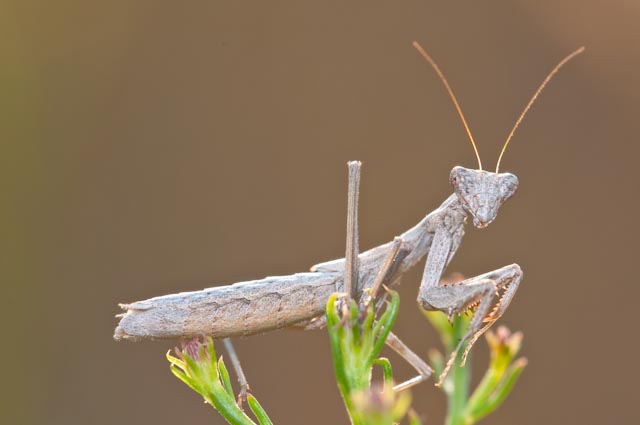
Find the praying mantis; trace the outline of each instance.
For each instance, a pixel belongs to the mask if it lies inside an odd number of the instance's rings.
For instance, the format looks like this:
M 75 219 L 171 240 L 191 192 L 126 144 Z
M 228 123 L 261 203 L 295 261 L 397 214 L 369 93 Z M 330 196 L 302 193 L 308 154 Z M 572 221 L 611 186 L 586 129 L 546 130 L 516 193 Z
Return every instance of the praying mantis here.
M 418 43 L 414 42 L 414 46 L 435 71 L 451 98 L 472 145 L 478 164 L 478 169 L 455 166 L 448 177 L 454 191 L 441 205 L 393 241 L 370 249 L 352 258 L 334 260 L 314 265 L 309 272 L 280 276 L 158 297 L 119 306 L 124 310 L 114 336 L 115 340 L 134 340 L 196 337 L 205 334 L 217 339 L 250 335 L 288 327 L 311 329 L 322 326 L 325 305 L 331 294 L 337 291 L 359 296 L 381 282 L 379 276 L 381 268 L 385 272 L 381 280 L 390 287 L 396 285 L 404 273 L 427 256 L 417 300 L 422 309 L 442 311 L 450 317 L 470 311 L 473 315 L 467 331 L 451 354 L 437 385 L 441 385 L 459 352 L 464 348 L 461 364 L 465 363 L 468 353 L 481 335 L 503 315 L 513 298 L 523 277 L 521 267 L 513 264 L 461 281 L 444 285 L 439 283 L 445 269 L 460 246 L 468 217 L 476 228 L 483 229 L 494 221 L 501 206 L 517 192 L 518 179 L 513 173 L 499 173 L 501 160 L 518 126 L 543 89 L 562 66 L 585 50 L 583 46 L 561 60 L 545 78 L 520 115 L 502 147 L 494 173 L 484 170 L 476 144 L 455 95 L 437 64 Z M 402 347 L 395 335 L 389 342 L 394 350 Z M 421 378 L 411 384 L 426 379 L 431 369 L 421 368 Z M 348 242 L 347 253 L 358 251 Z M 355 276 L 345 274 L 345 270 L 354 270 Z

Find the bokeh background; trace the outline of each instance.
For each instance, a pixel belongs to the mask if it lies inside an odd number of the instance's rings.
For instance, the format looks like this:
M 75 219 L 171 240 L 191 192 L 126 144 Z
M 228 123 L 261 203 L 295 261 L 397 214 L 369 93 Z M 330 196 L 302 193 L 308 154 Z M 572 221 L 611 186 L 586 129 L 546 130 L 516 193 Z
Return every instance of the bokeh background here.
M 361 245 L 364 249 L 391 239 L 436 207 L 450 192 L 448 174 L 453 165 L 475 166 L 465 133 L 439 80 L 410 44 L 418 39 L 443 67 L 465 111 L 487 168 L 494 167 L 499 149 L 522 108 L 545 75 L 561 58 L 583 44 L 589 49 L 560 72 L 525 119 L 505 157 L 502 168 L 519 175 L 519 194 L 503 207 L 497 221 L 482 232 L 471 227 L 450 269 L 470 276 L 516 261 L 525 269 L 525 280 L 501 323 L 525 333 L 523 353 L 531 362 L 506 404 L 486 422 L 496 424 L 589 423 L 638 424 L 637 238 L 640 74 L 640 4 L 636 1 L 308 1 L 237 2 L 233 1 L 112 1 L 108 2 L 4 0 L 0 3 L 0 191 L 3 377 L 0 422 L 27 424 L 223 424 L 218 415 L 170 374 L 164 355 L 173 342 L 115 343 L 112 339 L 118 302 L 303 270 L 317 262 L 343 256 L 346 213 L 346 161 L 364 160 L 361 202 Z M 277 424 L 346 423 L 346 418 L 332 374 L 326 333 L 282 331 L 236 341 L 253 390 Z M 435 334 L 414 306 L 421 269 L 405 277 L 401 290 L 403 304 L 396 330 L 418 353 L 439 346 Z M 429 382 L 414 390 L 415 404 L 430 425 L 442 422 L 445 399 Z M 486 346 L 478 344 L 473 364 L 479 374 L 487 360 Z M 398 376 L 408 377 L 412 371 L 393 356 Z

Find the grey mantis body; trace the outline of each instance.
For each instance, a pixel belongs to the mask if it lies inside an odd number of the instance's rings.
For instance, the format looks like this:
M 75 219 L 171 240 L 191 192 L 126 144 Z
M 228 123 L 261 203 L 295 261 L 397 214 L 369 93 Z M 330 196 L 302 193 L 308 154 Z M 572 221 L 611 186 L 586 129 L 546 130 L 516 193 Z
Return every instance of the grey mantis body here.
M 284 276 L 268 277 L 263 279 L 158 297 L 120 306 L 127 310 L 116 329 L 115 339 L 186 338 L 206 334 L 219 338 L 234 336 L 245 336 L 288 327 L 314 319 L 323 313 L 326 302 L 331 294 L 344 284 L 344 258 L 312 266 L 311 272 Z M 395 267 L 392 280 L 396 280 L 425 256 L 430 250 L 435 232 L 443 216 L 452 208 L 459 208 L 453 194 L 436 210 L 428 215 L 415 226 L 401 235 L 403 257 Z M 354 290 L 359 293 L 363 287 L 371 284 L 385 256 L 389 252 L 391 241 L 362 253 L 359 257 L 359 287 Z M 456 228 L 460 230 L 456 236 L 453 245 L 458 246 L 462 237 L 463 216 L 456 214 Z
M 143 339 L 188 338 L 205 334 L 218 338 L 250 335 L 293 326 L 303 326 L 322 316 L 326 302 L 331 294 L 344 285 L 345 259 L 340 259 L 315 265 L 310 272 L 245 282 L 202 290 L 158 297 L 121 306 L 127 310 L 115 331 L 115 339 Z M 467 213 L 457 194 L 453 194 L 412 228 L 400 235 L 401 244 L 400 251 L 385 280 L 394 285 L 403 274 L 429 253 L 418 299 L 423 308 L 441 310 L 450 315 L 461 313 L 478 304 L 478 311 L 488 310 L 481 317 L 487 317 L 489 308 L 496 305 L 498 289 L 509 288 L 491 319 L 491 323 L 499 318 L 508 305 L 521 279 L 521 272 L 516 264 L 458 283 L 441 287 L 437 285 L 443 270 L 455 253 L 462 240 Z M 358 285 L 353 291 L 360 294 L 364 288 L 372 286 L 381 266 L 391 250 L 393 241 L 360 253 Z M 470 327 L 470 337 L 480 330 L 481 322 Z M 456 167 L 451 175 L 475 171 Z
M 344 286 L 345 259 L 340 259 L 314 265 L 309 272 L 285 276 L 268 277 L 263 279 L 152 298 L 147 300 L 121 305 L 126 311 L 115 331 L 115 339 L 146 339 L 187 338 L 205 334 L 218 338 L 250 335 L 307 323 L 323 314 L 326 302 L 331 294 Z M 401 253 L 391 272 L 390 281 L 397 281 L 403 273 L 420 261 L 430 250 L 439 218 L 457 202 L 453 194 L 436 210 L 425 217 L 416 225 L 399 236 L 402 240 Z M 359 255 L 359 285 L 353 292 L 360 293 L 363 288 L 371 285 L 392 244 L 390 242 L 371 249 Z M 459 245 L 462 235 L 461 231 L 455 245 Z M 457 222 L 458 228 L 462 228 L 464 222 Z
M 468 330 L 451 356 L 441 380 L 453 362 L 458 351 L 466 344 L 463 360 L 475 342 L 507 309 L 522 279 L 522 271 L 516 263 L 463 281 L 445 285 L 438 284 L 443 272 L 460 246 L 467 217 L 471 218 L 475 227 L 484 228 L 494 220 L 501 205 L 516 193 L 518 178 L 511 173 L 498 173 L 499 163 L 512 135 L 525 114 L 544 86 L 561 66 L 584 49 L 578 49 L 558 64 L 543 82 L 517 121 L 502 150 L 495 173 L 483 171 L 473 139 L 453 93 L 437 66 L 420 46 L 413 44 L 432 65 L 445 85 L 467 130 L 479 162 L 479 170 L 457 167 L 451 171 L 450 180 L 454 192 L 435 210 L 428 214 L 413 227 L 400 235 L 401 245 L 384 278 L 388 285 L 397 284 L 403 274 L 427 256 L 417 302 L 423 309 L 444 311 L 450 317 L 470 310 L 475 313 Z M 334 292 L 345 290 L 345 258 L 314 265 L 310 272 L 284 276 L 278 276 L 197 291 L 161 296 L 120 306 L 125 310 L 113 337 L 118 340 L 133 340 L 194 337 L 205 334 L 218 338 L 250 335 L 288 327 L 316 328 L 329 296 Z M 353 294 L 360 295 L 365 288 L 371 288 L 394 243 L 390 242 L 365 251 L 357 257 L 357 286 L 349 289 Z

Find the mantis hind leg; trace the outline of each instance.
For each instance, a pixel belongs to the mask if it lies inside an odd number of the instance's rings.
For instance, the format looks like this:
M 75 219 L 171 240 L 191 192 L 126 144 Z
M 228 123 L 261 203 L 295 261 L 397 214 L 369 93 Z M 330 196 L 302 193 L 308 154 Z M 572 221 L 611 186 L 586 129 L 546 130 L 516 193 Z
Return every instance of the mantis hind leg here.
M 226 350 L 229 355 L 233 368 L 241 388 L 237 398 L 237 402 L 238 406 L 242 409 L 242 405 L 247 399 L 247 394 L 249 393 L 250 389 L 245 375 L 234 347 L 230 338 L 224 338 L 222 340 Z
M 394 334 L 390 332 L 385 342 L 391 348 L 413 367 L 417 371 L 419 375 L 394 386 L 393 390 L 397 392 L 405 390 L 426 380 L 433 374 L 433 369 L 420 357 L 410 349 Z
M 463 366 L 468 354 L 475 342 L 503 315 L 514 296 L 522 279 L 522 271 L 516 263 L 457 283 L 429 288 L 419 302 L 425 307 L 431 310 L 440 310 L 451 316 L 473 310 L 474 314 L 468 329 L 451 354 L 436 385 L 440 386 L 454 363 L 459 351 L 465 346 L 461 362 Z

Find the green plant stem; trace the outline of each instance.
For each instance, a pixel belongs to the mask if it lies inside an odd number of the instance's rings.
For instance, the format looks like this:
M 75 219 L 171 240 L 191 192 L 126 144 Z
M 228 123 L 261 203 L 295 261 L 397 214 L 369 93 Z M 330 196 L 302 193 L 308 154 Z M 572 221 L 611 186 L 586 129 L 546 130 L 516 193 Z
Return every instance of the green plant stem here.
M 465 425 L 465 420 L 466 406 L 469 395 L 470 378 L 471 372 L 470 363 L 470 358 L 468 358 L 466 367 L 460 367 L 461 353 L 459 353 L 451 370 L 450 375 L 444 385 L 448 400 L 447 407 L 447 412 L 446 425 Z M 455 317 L 453 327 L 453 337 L 447 351 L 452 352 L 458 340 L 462 337 L 465 330 L 465 325 L 459 317 Z
M 453 387 L 451 391 L 447 392 L 448 402 L 446 425 L 465 425 L 465 419 L 466 405 L 469 391 L 470 371 L 468 367 L 463 368 L 456 365 L 452 367 L 450 379 Z M 458 363 L 459 359 L 456 360 Z

